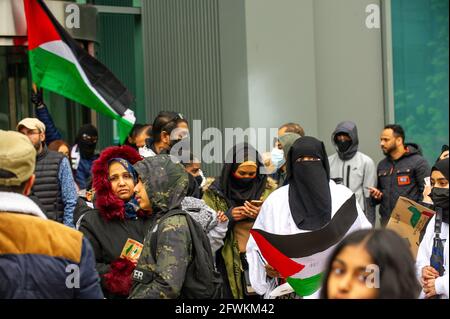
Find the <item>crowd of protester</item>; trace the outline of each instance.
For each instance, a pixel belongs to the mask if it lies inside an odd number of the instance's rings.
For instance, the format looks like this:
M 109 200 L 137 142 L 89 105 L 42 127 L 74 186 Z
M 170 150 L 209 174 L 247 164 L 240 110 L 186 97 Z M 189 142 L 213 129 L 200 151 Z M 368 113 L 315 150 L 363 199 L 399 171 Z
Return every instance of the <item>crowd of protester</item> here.
M 0 131 L 0 298 L 227 298 L 256 300 L 261 298 L 350 298 L 354 299 L 449 298 L 448 259 L 449 163 L 448 146 L 443 146 L 440 157 L 430 167 L 418 144 L 406 143 L 406 134 L 400 125 L 394 124 L 380 128 L 380 146 L 385 158 L 377 164 L 359 149 L 357 125 L 350 121 L 339 123 L 330 135 L 336 152 L 328 157 L 322 140 L 309 136 L 298 123 L 287 123 L 279 128 L 277 141 L 266 159 L 250 143 L 236 144 L 227 152 L 220 176 L 209 176 L 203 172 L 201 160 L 190 152 L 187 159 L 171 152 L 172 147 L 190 135 L 188 121 L 178 112 L 161 111 L 151 124 L 135 124 L 124 145 L 108 147 L 97 153 L 98 130 L 91 124 L 82 125 L 73 144 L 64 141 L 38 91 L 32 95 L 37 117 L 24 119 L 18 123 L 16 131 Z M 280 270 L 267 262 L 254 235 L 254 229 L 278 236 L 305 235 L 301 258 L 319 258 L 320 287 L 312 293 L 302 296 L 292 289 L 275 297 L 274 292 L 289 281 Z M 386 227 L 400 195 L 435 211 L 423 233 L 416 258 L 404 239 Z M 323 244 L 313 240 L 319 235 L 330 239 L 328 247 L 320 252 L 320 258 L 312 252 Z M 377 265 L 376 284 L 368 285 L 370 265 Z M 68 279 L 68 267 L 79 267 L 72 281 Z M 290 251 L 289 240 L 283 239 L 284 251 Z

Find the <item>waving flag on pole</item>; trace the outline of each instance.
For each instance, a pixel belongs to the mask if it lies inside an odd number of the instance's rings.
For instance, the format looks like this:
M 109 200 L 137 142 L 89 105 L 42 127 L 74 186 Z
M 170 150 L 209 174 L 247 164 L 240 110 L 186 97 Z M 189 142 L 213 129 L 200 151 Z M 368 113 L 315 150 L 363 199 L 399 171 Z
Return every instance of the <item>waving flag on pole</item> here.
M 299 296 L 309 296 L 316 292 L 321 286 L 322 274 L 325 269 L 325 264 L 333 248 L 350 232 L 356 230 L 358 215 L 355 194 L 345 202 L 327 225 L 320 230 L 303 233 L 288 235 L 278 235 L 269 233 L 259 229 L 252 229 L 251 234 L 263 256 L 267 263 L 276 269 L 280 274 L 289 284 Z
M 29 58 L 33 81 L 38 87 L 42 87 L 80 103 L 118 121 L 120 139 L 122 143 L 131 129 L 135 121 L 134 113 L 130 108 L 134 98 L 124 85 L 100 62 L 87 53 L 64 29 L 56 20 L 42 0 L 24 0 L 28 36 Z

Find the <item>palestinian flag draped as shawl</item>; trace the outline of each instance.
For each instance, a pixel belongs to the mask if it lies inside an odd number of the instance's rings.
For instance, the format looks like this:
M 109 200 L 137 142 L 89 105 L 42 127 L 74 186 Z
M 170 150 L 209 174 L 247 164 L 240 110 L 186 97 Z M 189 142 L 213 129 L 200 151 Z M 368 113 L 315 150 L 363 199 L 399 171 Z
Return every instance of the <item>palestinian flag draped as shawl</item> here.
M 118 121 L 119 125 L 119 133 L 121 142 L 125 140 L 135 121 L 134 112 L 129 108 L 134 98 L 123 84 L 100 62 L 87 53 L 64 29 L 56 20 L 42 0 L 24 0 L 28 34 L 29 58 L 33 81 L 38 87 L 42 87 L 80 103 Z
M 346 201 L 336 213 L 330 222 L 320 230 L 297 234 L 289 235 L 278 235 L 269 233 L 262 230 L 256 229 L 251 230 L 251 234 L 267 263 L 276 269 L 295 291 L 300 296 L 310 296 L 320 288 L 322 276 L 328 257 L 335 245 L 341 241 L 347 233 L 356 230 L 355 222 L 358 218 L 358 214 L 355 195 L 354 195 Z

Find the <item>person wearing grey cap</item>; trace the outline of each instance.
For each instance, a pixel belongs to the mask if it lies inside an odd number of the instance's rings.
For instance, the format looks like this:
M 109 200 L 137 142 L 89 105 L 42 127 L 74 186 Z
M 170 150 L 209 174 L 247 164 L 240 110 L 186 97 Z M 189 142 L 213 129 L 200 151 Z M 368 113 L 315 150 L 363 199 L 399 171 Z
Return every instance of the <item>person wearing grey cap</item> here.
M 48 219 L 36 204 L 28 197 L 35 181 L 36 150 L 27 138 L 17 132 L 0 130 L 0 286 L 0 299 L 42 299 L 103 298 L 98 274 L 95 270 L 95 257 L 89 241 L 84 237 L 82 233 Z
M 24 118 L 17 126 L 18 131 L 28 137 L 33 145 L 36 152 L 36 166 L 35 171 L 36 179 L 30 195 L 38 199 L 45 211 L 45 213 L 48 218 L 64 224 L 70 227 L 74 227 L 73 215 L 77 200 L 77 192 L 70 165 L 69 160 L 62 154 L 48 149 L 45 143 L 45 125 L 39 120 L 35 118 Z

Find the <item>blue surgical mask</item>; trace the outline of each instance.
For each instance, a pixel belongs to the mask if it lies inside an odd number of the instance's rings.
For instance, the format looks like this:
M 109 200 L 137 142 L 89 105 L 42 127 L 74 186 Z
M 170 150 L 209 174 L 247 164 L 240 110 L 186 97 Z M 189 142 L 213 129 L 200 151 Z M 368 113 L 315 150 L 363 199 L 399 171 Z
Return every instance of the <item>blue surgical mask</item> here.
M 286 161 L 284 157 L 284 153 L 283 150 L 277 148 L 273 148 L 272 152 L 271 153 L 271 160 L 276 170 L 277 170 L 284 165 Z

